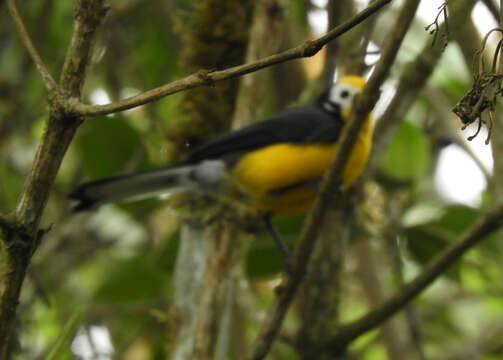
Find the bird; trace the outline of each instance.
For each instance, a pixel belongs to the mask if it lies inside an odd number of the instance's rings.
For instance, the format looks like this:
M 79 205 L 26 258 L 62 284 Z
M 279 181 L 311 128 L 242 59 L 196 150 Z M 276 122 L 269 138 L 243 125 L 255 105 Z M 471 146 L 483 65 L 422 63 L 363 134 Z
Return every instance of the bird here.
M 94 209 L 106 203 L 125 201 L 179 191 L 190 191 L 218 198 L 233 199 L 254 214 L 261 216 L 282 253 L 288 258 L 290 253 L 271 223 L 271 217 L 275 215 L 297 214 L 308 211 L 316 196 L 319 184 L 330 163 L 343 129 L 349 117 L 354 97 L 361 92 L 365 84 L 365 79 L 357 75 L 344 75 L 332 84 L 312 103 L 306 106 L 289 108 L 267 119 L 228 133 L 197 148 L 182 162 L 158 169 L 111 177 L 82 184 L 69 193 L 69 198 L 76 202 L 73 210 L 80 211 Z M 362 173 L 371 150 L 373 126 L 370 113 L 360 130 L 342 175 L 341 189 L 345 190 L 353 184 Z

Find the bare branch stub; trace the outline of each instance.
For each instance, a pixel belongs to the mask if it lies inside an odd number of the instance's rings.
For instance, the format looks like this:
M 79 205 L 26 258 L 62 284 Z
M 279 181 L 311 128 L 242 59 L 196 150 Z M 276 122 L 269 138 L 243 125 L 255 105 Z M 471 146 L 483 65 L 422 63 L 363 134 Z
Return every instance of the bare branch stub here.
M 425 26 L 425 30 L 430 32 L 431 35 L 433 35 L 432 46 L 434 46 L 438 37 L 438 35 L 441 29 L 439 21 L 440 17 L 443 16 L 445 26 L 441 35 L 442 39 L 442 44 L 444 48 L 448 45 L 449 32 L 448 21 L 447 0 L 442 5 L 438 7 L 438 12 L 433 22 Z
M 475 53 L 473 61 L 473 74 L 474 78 L 472 87 L 468 92 L 456 105 L 452 110 L 460 119 L 463 124 L 463 130 L 469 125 L 478 120 L 478 126 L 476 132 L 467 138 L 470 142 L 479 134 L 482 124 L 486 124 L 488 129 L 488 133 L 485 143 L 489 143 L 495 112 L 497 97 L 501 95 L 503 91 L 501 84 L 503 77 L 502 69 L 498 68 L 498 58 L 502 56 L 501 52 L 502 50 L 503 40 L 499 41 L 493 55 L 492 67 L 486 71 L 483 59 L 483 53 L 485 49 L 488 38 L 494 32 L 500 32 L 503 36 L 503 29 L 496 28 L 489 31 L 484 38 L 480 49 Z M 488 121 L 483 119 L 483 114 L 488 109 L 489 117 Z

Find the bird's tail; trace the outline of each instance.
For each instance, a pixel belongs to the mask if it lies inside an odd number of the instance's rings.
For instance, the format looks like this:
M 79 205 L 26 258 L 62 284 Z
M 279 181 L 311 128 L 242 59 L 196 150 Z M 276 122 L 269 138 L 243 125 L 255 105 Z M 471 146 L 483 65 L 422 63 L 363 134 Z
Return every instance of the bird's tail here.
M 82 211 L 91 209 L 110 202 L 118 202 L 130 200 L 167 193 L 182 188 L 190 187 L 192 182 L 190 178 L 193 167 L 192 165 L 182 165 L 127 175 L 112 177 L 83 184 L 79 186 L 67 196 L 77 202 L 74 207 L 74 211 Z

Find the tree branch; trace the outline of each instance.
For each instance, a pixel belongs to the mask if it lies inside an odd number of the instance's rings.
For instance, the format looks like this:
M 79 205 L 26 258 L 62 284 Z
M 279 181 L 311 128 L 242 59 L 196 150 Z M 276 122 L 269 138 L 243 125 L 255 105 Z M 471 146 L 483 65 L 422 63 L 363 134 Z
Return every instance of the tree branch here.
M 65 96 L 79 100 L 82 96 L 81 92 L 86 76 L 86 71 L 88 67 L 96 33 L 96 30 L 102 22 L 109 8 L 104 4 L 104 0 L 80 0 L 76 8 L 74 16 L 74 27 L 71 42 L 66 54 L 60 79 L 60 85 Z
M 217 206 L 207 206 L 205 219 L 201 221 L 183 221 L 180 231 L 180 243 L 173 276 L 174 284 L 173 311 L 178 315 L 172 326 L 173 338 L 169 359 L 176 360 L 226 358 L 232 351 L 232 341 L 235 328 L 234 324 L 236 294 L 244 276 L 241 267 L 247 241 L 236 232 L 237 227 L 229 220 L 225 210 Z M 256 15 L 252 19 L 249 15 L 249 11 L 262 5 L 262 1 L 254 1 L 248 0 L 237 3 L 233 1 L 219 1 L 223 4 L 215 9 L 215 0 L 201 0 L 194 9 L 182 28 L 182 62 L 193 68 L 201 68 L 206 64 L 217 63 L 228 66 L 244 59 L 246 48 L 250 49 L 255 39 L 247 32 L 252 22 L 256 22 Z M 248 108 L 248 102 L 238 100 L 244 96 L 242 91 L 238 91 L 238 79 L 227 89 L 215 97 L 216 89 L 198 89 L 198 94 L 185 94 L 180 103 L 185 117 L 183 126 L 189 130 L 201 121 L 206 121 L 207 129 L 206 133 L 211 133 L 222 127 L 223 119 L 227 123 L 225 127 L 231 125 L 236 113 L 243 113 L 241 108 Z M 217 23 L 225 14 L 232 15 L 232 23 L 227 23 L 226 29 L 217 36 L 206 28 L 206 24 L 213 22 Z M 210 114 L 207 109 L 212 106 L 218 107 L 218 112 Z M 229 56 L 230 43 L 234 44 L 233 57 Z M 209 40 L 214 48 L 210 55 L 207 48 Z M 251 79 L 240 78 L 241 82 Z M 202 127 L 196 126 L 199 132 Z M 235 34 L 243 34 L 237 38 Z
M 283 281 L 278 290 L 276 297 L 252 349 L 251 359 L 257 360 L 263 358 L 268 352 L 281 326 L 283 319 L 300 283 L 305 275 L 307 264 L 316 243 L 326 210 L 331 204 L 335 204 L 339 210 L 344 202 L 345 193 L 339 190 L 342 183 L 342 174 L 358 134 L 369 113 L 377 101 L 380 93 L 379 88 L 387 76 L 406 32 L 414 16 L 419 0 L 408 0 L 404 5 L 390 36 L 384 45 L 381 58 L 361 95 L 354 102 L 351 114 L 340 138 L 338 149 L 332 161 L 328 172 L 324 177 L 319 194 L 302 231 L 299 244 L 293 254 L 291 264 L 292 274 Z
M 388 300 L 380 306 L 359 319 L 343 326 L 339 330 L 339 334 L 326 346 L 334 350 L 344 347 L 359 336 L 368 331 L 380 325 L 386 320 L 400 310 L 409 302 L 430 284 L 450 266 L 461 257 L 464 253 L 503 225 L 503 206 L 499 206 L 489 212 L 475 224 L 462 236 L 460 240 L 453 244 L 428 265 L 424 271 L 402 289 L 402 291 Z
M 373 150 L 365 174 L 369 174 L 376 166 L 392 136 L 425 83 L 428 77 L 432 72 L 442 53 L 442 45 L 432 46 L 428 43 L 417 58 L 405 66 L 404 72 L 401 77 L 396 94 L 377 124 L 373 141 Z M 389 308 L 385 309 L 386 303 L 363 318 L 350 324 L 342 326 L 337 336 L 327 345 L 330 351 L 336 351 L 347 346 L 354 339 L 364 333 L 378 326 L 391 315 L 400 309 L 421 290 L 408 298 L 396 308 L 391 313 Z M 458 28 L 469 16 L 476 0 L 467 0 L 454 3 L 450 17 L 450 25 L 454 28 Z M 396 305 L 396 297 L 388 300 Z M 407 291 L 408 287 L 405 287 L 403 291 Z
M 104 0 L 80 0 L 77 5 L 75 13 L 74 29 L 70 45 L 67 51 L 60 81 L 61 94 L 53 94 L 49 99 L 51 104 L 47 127 L 38 150 L 25 187 L 17 206 L 16 213 L 21 221 L 31 223 L 35 229 L 44 207 L 51 187 L 65 153 L 82 119 L 69 114 L 62 104 L 80 98 L 82 89 L 96 31 L 104 17 L 107 9 L 103 6 Z
M 87 65 L 91 54 L 92 44 L 96 31 L 105 13 L 104 0 L 81 0 L 77 2 L 74 25 L 74 30 L 62 73 L 60 87 L 61 93 L 54 92 L 50 94 L 50 110 L 44 134 L 36 155 L 24 189 L 16 208 L 15 212 L 11 214 L 10 226 L 5 226 L 0 222 L 2 246 L 5 251 L 5 261 L 6 273 L 4 278 L 3 291 L 0 301 L 0 359 L 6 359 L 9 349 L 10 337 L 16 315 L 16 311 L 22 286 L 31 257 L 38 245 L 45 231 L 37 228 L 53 183 L 67 149 L 80 123 L 79 119 L 67 114 L 62 105 L 72 99 L 79 99 Z
M 326 356 L 320 356 L 319 345 L 333 338 L 340 323 L 340 307 L 344 285 L 344 267 L 347 244 L 350 233 L 350 228 L 346 211 L 335 211 L 329 208 L 325 214 L 325 218 L 321 226 L 319 238 L 310 260 L 309 278 L 303 285 L 299 292 L 296 302 L 299 314 L 299 327 L 296 333 L 294 346 L 302 359 L 310 359 L 315 358 L 326 359 Z
M 22 41 L 36 66 L 43 80 L 45 86 L 48 91 L 50 91 L 56 88 L 56 84 L 53 78 L 45 66 L 42 60 L 33 44 L 31 39 L 25 27 L 19 14 L 15 4 L 15 0 L 8 0 L 7 2 L 9 11 Z
M 354 17 L 315 40 L 308 41 L 300 45 L 280 53 L 246 64 L 241 65 L 218 71 L 202 70 L 186 77 L 144 92 L 138 95 L 105 105 L 89 105 L 78 102 L 71 104 L 73 113 L 79 116 L 95 116 L 113 113 L 133 108 L 159 99 L 166 96 L 182 91 L 205 85 L 210 85 L 215 82 L 233 78 L 265 68 L 270 66 L 294 59 L 313 56 L 325 45 L 332 40 L 343 34 L 366 19 L 392 0 L 378 0 L 369 6 Z

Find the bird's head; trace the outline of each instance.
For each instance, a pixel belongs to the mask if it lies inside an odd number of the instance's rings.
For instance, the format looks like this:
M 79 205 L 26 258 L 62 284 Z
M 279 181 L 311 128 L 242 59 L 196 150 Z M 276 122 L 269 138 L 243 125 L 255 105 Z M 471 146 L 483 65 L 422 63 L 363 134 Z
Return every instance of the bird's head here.
M 337 82 L 333 84 L 329 91 L 326 99 L 328 106 L 332 106 L 340 109 L 341 114 L 344 119 L 348 117 L 350 112 L 354 96 L 362 91 L 365 84 L 365 80 L 361 77 L 356 75 L 347 75 L 340 78 Z

